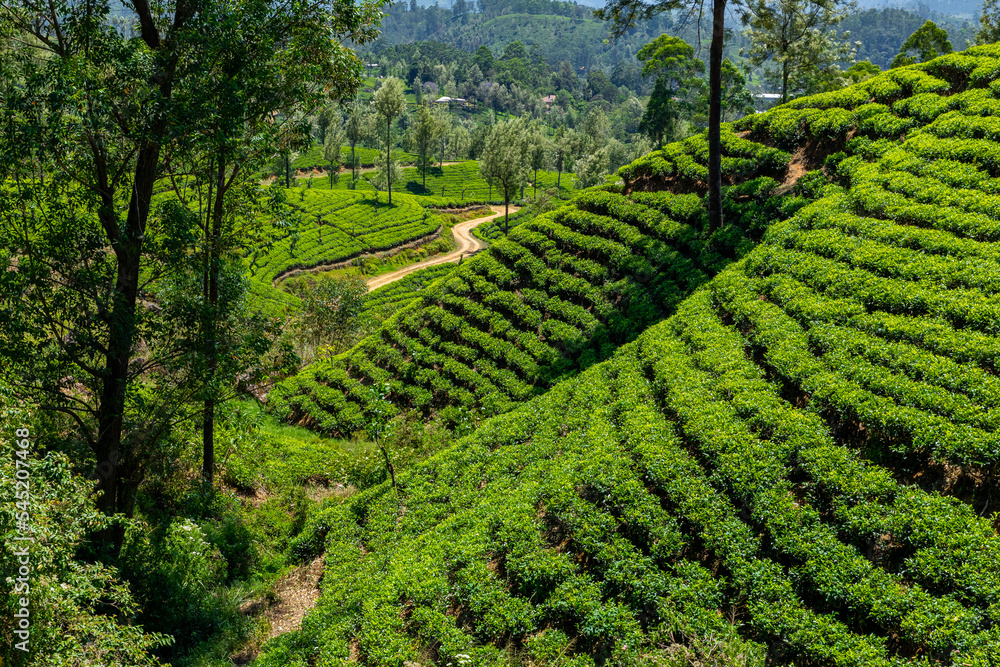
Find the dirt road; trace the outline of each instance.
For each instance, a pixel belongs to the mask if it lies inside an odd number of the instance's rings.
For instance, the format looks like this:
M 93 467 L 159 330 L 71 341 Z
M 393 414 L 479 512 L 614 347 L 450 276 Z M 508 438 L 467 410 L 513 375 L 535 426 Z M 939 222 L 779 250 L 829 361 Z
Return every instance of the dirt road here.
M 483 217 L 461 222 L 452 227 L 453 236 L 458 244 L 458 248 L 452 252 L 417 263 L 392 272 L 371 278 L 366 282 L 370 291 L 396 281 L 414 272 L 427 267 L 452 262 L 457 262 L 462 256 L 476 251 L 483 247 L 483 243 L 471 234 L 472 229 L 490 220 L 495 219 L 504 215 L 504 210 L 502 206 L 491 206 L 490 208 L 494 211 L 493 215 Z M 510 214 L 516 213 L 521 207 L 510 206 Z

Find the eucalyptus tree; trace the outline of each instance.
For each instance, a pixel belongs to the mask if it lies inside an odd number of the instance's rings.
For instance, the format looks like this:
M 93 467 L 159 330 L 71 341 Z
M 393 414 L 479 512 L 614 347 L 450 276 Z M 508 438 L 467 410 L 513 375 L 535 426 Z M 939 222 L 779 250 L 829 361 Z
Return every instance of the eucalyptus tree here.
M 527 118 L 517 118 L 499 123 L 493 126 L 487 138 L 479 164 L 480 173 L 490 185 L 498 188 L 503 194 L 505 209 L 504 226 L 505 234 L 509 232 L 509 203 L 511 198 L 527 179 L 529 172 L 529 152 L 530 132 Z
M 552 151 L 552 144 L 541 126 L 536 123 L 532 133 L 529 148 L 529 157 L 530 167 L 533 172 L 532 178 L 533 194 L 533 198 L 537 198 L 537 174 L 540 169 L 546 168 L 549 164 Z
M 433 162 L 432 148 L 439 133 L 437 121 L 427 106 L 421 105 L 416 112 L 412 130 L 412 134 L 418 159 L 417 164 L 422 176 L 422 184 L 426 189 L 426 180 L 427 170 Z
M 679 38 L 662 34 L 639 50 L 636 57 L 645 64 L 642 70 L 642 76 L 655 76 L 655 85 L 639 126 L 657 146 L 676 139 L 682 110 L 692 110 L 692 99 L 704 88 L 704 82 L 699 76 L 704 68 L 703 63 L 694 56 L 694 48 Z
M 979 29 L 976 35 L 976 42 L 979 44 L 986 44 L 1000 41 L 1000 0 L 983 0 L 979 12 Z
M 6 317 L 0 317 L 0 355 L 23 372 L 21 396 L 71 418 L 96 467 L 101 510 L 131 513 L 149 440 L 166 428 L 163 402 L 148 410 L 150 389 L 140 381 L 153 366 L 168 367 L 171 353 L 159 360 L 137 357 L 165 324 L 150 284 L 171 268 L 170 258 L 189 251 L 200 240 L 192 237 L 191 213 L 208 221 L 208 286 L 221 267 L 220 236 L 226 212 L 226 195 L 245 178 L 268 142 L 283 134 L 309 133 L 303 118 L 328 99 L 350 99 L 361 84 L 362 62 L 343 42 L 365 43 L 377 36 L 382 0 L 283 3 L 270 0 L 178 0 L 152 4 L 139 0 L 132 7 L 134 32 L 120 32 L 108 20 L 108 0 L 72 1 L 0 0 L 0 25 L 16 46 L 0 55 L 0 95 L 5 111 L 0 121 L 0 228 L 6 270 L 0 284 Z M 207 183 L 200 206 L 184 215 L 151 216 L 158 191 L 168 189 L 171 175 Z M 201 340 L 211 346 L 211 333 Z
M 385 146 L 386 150 L 386 166 L 384 172 L 386 179 L 386 188 L 388 192 L 388 202 L 391 206 L 392 184 L 394 171 L 391 165 L 391 133 L 393 121 L 402 114 L 406 106 L 402 81 L 395 77 L 387 77 L 374 95 L 374 107 L 380 119 L 385 122 L 386 132 Z
M 928 20 L 924 24 L 908 37 L 891 63 L 890 68 L 892 69 L 920 62 L 926 62 L 939 56 L 952 52 L 953 48 L 946 31 L 938 26 L 932 21 Z M 909 54 L 915 52 L 914 56 Z
M 330 177 L 330 184 L 332 188 L 340 168 L 341 153 L 341 149 L 344 139 L 344 127 L 339 116 L 336 116 L 326 129 L 323 144 L 324 159 L 327 161 Z
M 436 108 L 432 109 L 432 115 L 435 122 L 434 127 L 436 135 L 435 140 L 439 147 L 439 152 L 438 156 L 439 166 L 443 167 L 445 156 L 446 147 L 452 136 L 452 132 L 454 124 L 446 105 L 436 105 Z
M 355 100 L 348 110 L 344 128 L 344 135 L 351 148 L 352 180 L 357 180 L 357 168 L 356 147 L 358 143 L 365 139 L 371 134 L 372 119 L 370 109 L 359 100 Z
M 724 122 L 732 122 L 754 112 L 753 96 L 746 87 L 746 73 L 727 58 L 722 62 L 722 118 Z
M 852 0 L 748 0 L 740 16 L 747 27 L 744 33 L 749 41 L 749 47 L 743 51 L 753 66 L 758 67 L 768 61 L 773 62 L 774 68 L 765 71 L 765 79 L 780 87 L 781 102 L 786 102 L 791 91 L 811 92 L 811 83 L 820 77 L 839 74 L 839 62 L 854 60 L 854 51 L 851 44 L 847 42 L 848 34 L 838 36 L 836 27 L 856 5 Z
M 563 171 L 569 172 L 575 169 L 576 160 L 586 155 L 590 140 L 584 133 L 575 129 L 566 130 L 563 126 L 559 126 L 552 141 L 552 164 L 557 168 L 557 188 L 561 187 L 561 175 Z

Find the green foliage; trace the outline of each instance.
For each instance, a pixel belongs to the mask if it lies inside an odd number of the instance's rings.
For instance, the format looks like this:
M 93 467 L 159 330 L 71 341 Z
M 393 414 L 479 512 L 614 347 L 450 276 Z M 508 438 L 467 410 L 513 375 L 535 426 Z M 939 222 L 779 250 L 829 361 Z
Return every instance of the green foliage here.
M 721 107 L 722 122 L 733 121 L 750 114 L 754 114 L 754 102 L 752 94 L 746 87 L 746 71 L 732 63 L 728 57 L 722 60 L 721 71 L 721 88 L 722 92 Z M 707 110 L 707 101 L 704 106 Z
M 403 95 L 404 85 L 400 80 L 394 77 L 387 77 L 381 84 L 373 96 L 373 107 L 377 116 L 377 124 L 385 129 L 385 137 L 383 145 L 386 153 L 384 162 L 381 167 L 381 182 L 385 185 L 376 189 L 389 191 L 389 204 L 392 200 L 392 183 L 398 176 L 398 163 L 393 162 L 391 158 L 392 136 L 392 127 L 394 120 L 402 114 L 406 107 L 406 102 Z
M 19 666 L 56 667 L 112 661 L 118 664 L 151 666 L 161 664 L 155 657 L 156 650 L 173 642 L 171 637 L 148 631 L 135 621 L 139 602 L 116 568 L 89 558 L 79 558 L 79 554 L 90 552 L 88 534 L 129 524 L 121 517 L 110 519 L 97 510 L 91 493 L 93 484 L 74 472 L 65 454 L 54 452 L 42 453 L 39 448 L 40 425 L 30 412 L 18 406 L 5 382 L 0 384 L 0 429 L 4 433 L 0 474 L 2 493 L 0 500 L 0 577 L 4 582 L 3 616 L 8 624 L 4 663 Z M 24 607 L 27 611 L 25 636 L 17 636 Z M 23 641 L 26 652 L 15 647 Z
M 528 148 L 530 140 L 529 128 L 526 119 L 520 118 L 498 123 L 489 131 L 479 165 L 480 175 L 497 190 L 504 202 L 509 202 L 517 190 L 527 181 L 529 174 Z
M 981 6 L 979 17 L 979 30 L 976 35 L 976 43 L 981 44 L 988 44 L 1000 41 L 1000 8 L 997 4 L 996 0 L 984 0 Z
M 866 80 L 872 76 L 881 72 L 881 70 L 878 66 L 867 60 L 860 60 L 849 67 L 845 72 L 845 76 L 855 83 Z
M 698 76 L 704 69 L 703 62 L 693 57 L 694 51 L 691 46 L 679 38 L 663 34 L 641 48 L 635 57 L 645 63 L 642 72 L 643 76 L 655 76 L 655 84 L 640 125 L 640 130 L 646 133 L 656 146 L 677 139 L 681 111 L 691 113 L 700 99 L 700 94 L 705 88 L 705 82 Z
M 867 9 L 853 12 L 841 22 L 840 29 L 850 32 L 850 40 L 859 42 L 857 53 L 858 60 L 871 62 L 882 70 L 888 69 L 901 44 L 926 21 L 927 16 L 901 7 L 885 7 L 878 9 Z M 975 23 L 955 16 L 945 16 L 947 12 L 934 12 L 931 16 L 940 26 L 948 31 L 951 41 L 956 44 L 964 44 L 975 37 Z
M 928 20 L 904 41 L 897 55 L 893 60 L 890 67 L 895 68 L 917 63 L 922 63 L 952 52 L 952 47 L 946 31 L 940 28 L 932 21 Z M 910 56 L 909 51 L 916 51 L 916 56 Z
M 342 278 L 321 278 L 313 284 L 306 285 L 299 295 L 303 302 L 301 310 L 291 326 L 293 333 L 312 353 L 308 355 L 300 353 L 301 359 L 310 360 L 317 355 L 337 354 L 345 350 L 356 342 L 360 329 L 360 316 L 364 307 L 368 290 L 365 280 L 358 276 L 346 276 Z
M 807 0 L 751 0 L 742 10 L 741 18 L 746 28 L 744 34 L 749 41 L 749 46 L 741 52 L 756 68 L 767 62 L 772 65 L 764 69 L 763 78 L 781 93 L 781 99 L 784 103 L 794 96 L 839 88 L 840 62 L 854 60 L 855 49 L 846 40 L 847 35 L 837 35 L 836 27 L 847 15 L 846 8 L 850 5 L 844 0 L 830 0 L 820 3 L 814 3 Z

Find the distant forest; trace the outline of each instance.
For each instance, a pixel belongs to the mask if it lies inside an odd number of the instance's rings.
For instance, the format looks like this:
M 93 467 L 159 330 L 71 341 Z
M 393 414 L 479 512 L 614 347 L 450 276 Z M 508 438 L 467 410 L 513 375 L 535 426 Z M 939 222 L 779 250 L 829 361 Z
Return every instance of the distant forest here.
M 620 62 L 636 64 L 635 52 L 663 32 L 678 36 L 697 46 L 697 27 L 679 12 L 661 14 L 615 42 L 607 41 L 607 26 L 592 17 L 592 6 L 556 0 L 453 0 L 446 5 L 423 6 L 415 0 L 390 6 L 384 19 L 382 37 L 365 51 L 375 56 L 394 46 L 420 41 L 438 41 L 471 53 L 484 45 L 497 55 L 511 42 L 519 41 L 557 70 L 562 60 L 570 63 L 576 71 L 600 69 L 609 74 Z M 869 61 L 885 70 L 907 37 L 929 19 L 947 31 L 954 47 L 961 50 L 974 37 L 975 27 L 972 21 L 948 16 L 936 10 L 960 10 L 936 2 L 933 10 L 925 4 L 912 3 L 912 9 L 886 8 L 865 10 L 849 16 L 838 28 L 849 32 L 851 41 L 861 41 L 856 59 Z M 734 31 L 725 55 L 736 62 L 745 40 L 738 31 Z M 708 53 L 699 53 L 705 59 Z

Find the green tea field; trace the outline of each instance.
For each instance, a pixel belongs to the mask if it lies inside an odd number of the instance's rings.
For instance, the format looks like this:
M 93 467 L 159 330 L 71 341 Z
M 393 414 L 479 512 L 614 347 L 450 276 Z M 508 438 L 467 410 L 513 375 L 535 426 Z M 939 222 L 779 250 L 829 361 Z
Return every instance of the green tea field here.
M 589 191 L 563 209 L 523 225 L 444 281 L 341 361 L 314 367 L 274 393 L 276 410 L 334 433 L 372 408 L 365 384 L 386 385 L 387 401 L 401 409 L 480 408 L 499 415 L 401 478 L 397 489 L 385 484 L 317 515 L 294 546 L 300 557 L 325 553 L 327 586 L 301 631 L 269 644 L 259 665 L 315 660 L 382 665 L 466 660 L 473 664 L 636 665 L 674 664 L 679 651 L 693 664 L 896 665 L 988 666 L 1000 663 L 1000 537 L 997 533 L 1000 389 L 996 375 L 1000 341 L 998 228 L 1000 47 L 989 45 L 886 73 L 845 90 L 800 100 L 741 122 L 726 135 L 730 182 L 742 182 L 753 168 L 816 170 L 799 178 L 798 198 L 779 187 L 784 207 L 729 210 L 730 226 L 765 227 L 758 245 L 749 233 L 737 242 L 739 260 L 712 255 L 697 240 L 700 199 L 665 191 L 704 174 L 701 139 L 670 146 L 620 171 L 625 185 Z M 728 192 L 733 207 L 753 196 L 746 183 Z

